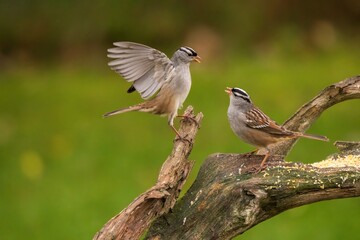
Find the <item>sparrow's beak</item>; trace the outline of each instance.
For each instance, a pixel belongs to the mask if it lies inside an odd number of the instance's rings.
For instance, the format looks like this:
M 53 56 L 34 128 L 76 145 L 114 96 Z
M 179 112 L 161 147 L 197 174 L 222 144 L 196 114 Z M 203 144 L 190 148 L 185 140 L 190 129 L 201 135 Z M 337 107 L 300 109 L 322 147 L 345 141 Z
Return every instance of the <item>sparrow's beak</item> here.
M 230 96 L 232 93 L 232 88 L 227 87 L 225 90 L 226 93 Z
M 193 61 L 195 61 L 199 63 L 201 63 L 201 57 L 199 56 L 195 56 L 194 58 L 193 56 Z

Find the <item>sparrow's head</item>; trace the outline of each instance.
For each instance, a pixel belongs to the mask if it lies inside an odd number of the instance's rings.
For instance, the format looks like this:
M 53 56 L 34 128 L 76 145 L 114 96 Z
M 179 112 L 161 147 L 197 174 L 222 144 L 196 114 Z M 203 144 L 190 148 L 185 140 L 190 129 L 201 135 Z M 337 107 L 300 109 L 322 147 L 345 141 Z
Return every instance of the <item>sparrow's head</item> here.
M 243 90 L 239 88 L 231 88 L 227 87 L 225 91 L 230 97 L 230 104 L 239 105 L 246 104 L 244 103 L 250 104 L 252 103 L 249 95 Z
M 201 62 L 201 58 L 198 55 L 196 51 L 189 47 L 180 47 L 175 53 L 173 59 L 176 58 L 176 59 L 181 61 L 187 63 L 194 61 L 198 62 L 199 63 Z

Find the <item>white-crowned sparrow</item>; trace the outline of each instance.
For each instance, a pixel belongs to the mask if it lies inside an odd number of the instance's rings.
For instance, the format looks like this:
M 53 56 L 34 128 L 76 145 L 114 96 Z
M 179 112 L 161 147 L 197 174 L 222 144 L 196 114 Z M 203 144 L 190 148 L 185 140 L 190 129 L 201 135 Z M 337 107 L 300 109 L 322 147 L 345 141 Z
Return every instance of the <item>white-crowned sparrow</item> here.
M 180 47 L 170 59 L 162 52 L 150 47 L 138 43 L 128 42 L 117 42 L 113 44 L 117 47 L 108 49 L 108 57 L 114 59 L 108 65 L 126 80 L 132 84 L 127 93 L 138 91 L 143 99 L 148 100 L 139 104 L 116 110 L 105 114 L 104 117 L 112 116 L 113 115 L 132 111 L 149 112 L 155 114 L 164 115 L 168 115 L 168 123 L 178 136 L 181 137 L 173 125 L 174 118 L 177 116 L 177 112 L 187 97 L 191 87 L 191 78 L 189 66 L 192 61 L 200 62 L 201 59 L 195 51 L 189 47 Z
M 327 137 L 323 136 L 306 134 L 299 132 L 295 132 L 288 130 L 281 126 L 271 119 L 253 104 L 248 94 L 244 90 L 237 88 L 228 88 L 224 91 L 230 95 L 230 103 L 227 114 L 231 128 L 236 135 L 245 142 L 257 147 L 264 148 L 268 151 L 267 152 L 262 161 L 260 167 L 263 167 L 269 155 L 269 151 L 267 147 L 271 144 L 289 139 L 301 137 L 324 141 L 330 141 Z

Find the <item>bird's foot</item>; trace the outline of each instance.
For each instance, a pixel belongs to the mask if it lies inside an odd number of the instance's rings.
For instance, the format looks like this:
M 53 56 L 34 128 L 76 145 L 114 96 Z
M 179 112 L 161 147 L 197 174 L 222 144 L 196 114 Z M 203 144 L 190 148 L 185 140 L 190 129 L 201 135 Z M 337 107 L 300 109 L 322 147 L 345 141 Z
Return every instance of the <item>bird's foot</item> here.
M 253 167 L 248 171 L 255 174 L 256 174 L 266 169 L 267 168 L 267 164 L 266 162 L 269 156 L 268 152 L 267 154 L 265 154 L 261 163 L 258 167 Z
M 186 115 L 177 115 L 177 117 L 192 121 L 196 124 L 199 129 L 200 127 L 200 126 L 198 122 L 194 117 Z
M 179 135 L 177 135 L 177 136 L 174 140 L 174 142 L 179 141 L 186 142 L 190 144 L 191 146 L 193 144 L 192 141 L 187 138 L 188 135 L 187 134 L 183 137 Z
M 259 150 L 257 149 L 256 149 L 252 151 L 244 154 L 246 156 L 248 156 L 256 154 L 256 152 Z
M 265 165 L 261 166 L 262 165 L 255 167 L 255 166 L 250 169 L 249 170 L 248 172 L 255 174 L 257 174 L 266 169 L 267 167 L 266 163 Z
M 170 125 L 171 127 L 174 131 L 175 132 L 177 137 L 174 139 L 174 142 L 179 141 L 187 142 L 191 145 L 192 145 L 192 141 L 188 139 L 187 140 L 188 134 L 186 134 L 183 138 L 178 131 L 177 131 L 175 127 Z

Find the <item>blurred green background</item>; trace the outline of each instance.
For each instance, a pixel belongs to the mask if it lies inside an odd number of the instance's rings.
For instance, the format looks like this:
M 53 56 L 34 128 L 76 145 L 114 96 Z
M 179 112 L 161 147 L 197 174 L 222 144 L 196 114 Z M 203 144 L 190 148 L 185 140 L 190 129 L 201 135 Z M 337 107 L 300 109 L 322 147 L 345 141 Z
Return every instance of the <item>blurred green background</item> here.
M 215 152 L 246 152 L 254 149 L 241 142 L 230 130 L 226 116 L 228 97 L 224 92 L 225 87 L 241 87 L 251 95 L 254 102 L 275 120 L 282 123 L 307 101 L 328 85 L 360 73 L 360 2 L 356 0 L 332 1 L 258 1 L 153 1 L 135 0 L 87 2 L 83 1 L 6 0 L 0 2 L 0 204 L 0 239 L 90 239 L 113 216 L 123 209 L 137 196 L 155 183 L 161 165 L 171 151 L 174 135 L 168 126 L 165 118 L 143 113 L 130 113 L 106 119 L 101 118 L 103 113 L 142 101 L 137 94 L 125 94 L 129 84 L 107 67 L 106 49 L 112 47 L 112 42 L 124 40 L 139 42 L 162 50 L 170 56 L 179 46 L 188 45 L 195 49 L 203 59 L 202 64 L 192 64 L 193 87 L 185 105 L 192 104 L 196 111 L 202 111 L 205 116 L 191 156 L 196 163 L 185 188 L 190 186 L 206 156 Z M 322 202 L 291 210 L 259 225 L 242 235 L 240 239 L 358 239 L 360 200 L 356 198 Z M 324 113 L 308 132 L 326 135 L 332 140 L 359 140 L 360 105 L 358 99 L 336 105 Z M 315 162 L 336 151 L 332 144 L 303 139 L 299 141 L 288 157 L 287 161 Z

